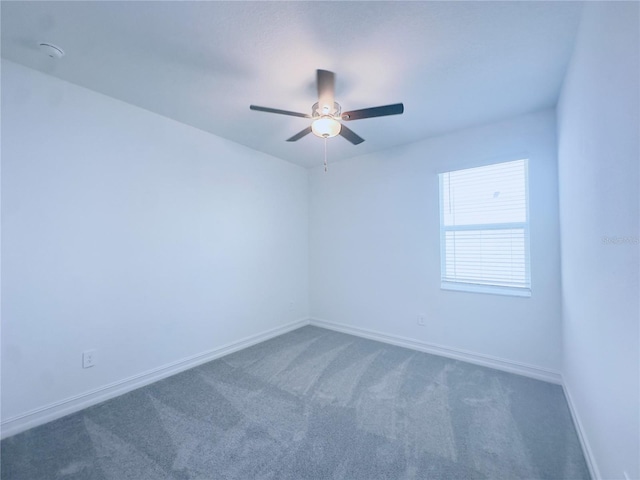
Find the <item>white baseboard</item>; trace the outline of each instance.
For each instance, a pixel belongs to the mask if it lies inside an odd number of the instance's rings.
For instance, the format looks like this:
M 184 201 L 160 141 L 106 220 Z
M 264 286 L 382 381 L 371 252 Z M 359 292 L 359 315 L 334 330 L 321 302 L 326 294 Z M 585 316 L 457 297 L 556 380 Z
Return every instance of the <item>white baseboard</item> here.
M 222 346 L 205 352 L 200 353 L 112 383 L 27 412 L 7 419 L 0 423 L 0 438 L 5 438 L 62 417 L 152 383 L 175 374 L 229 354 L 309 324 L 308 319 L 304 318 Z
M 582 449 L 592 480 L 598 480 L 602 478 L 598 468 L 585 431 L 572 398 L 569 387 L 566 383 L 566 380 L 563 378 L 562 386 L 574 424 Z
M 562 384 L 562 379 L 559 372 L 554 371 L 522 363 L 467 351 L 455 348 L 438 345 L 404 337 L 384 333 L 364 328 L 356 327 L 320 319 L 311 319 L 310 324 L 316 326 L 390 344 L 441 356 L 521 375 L 556 384 Z

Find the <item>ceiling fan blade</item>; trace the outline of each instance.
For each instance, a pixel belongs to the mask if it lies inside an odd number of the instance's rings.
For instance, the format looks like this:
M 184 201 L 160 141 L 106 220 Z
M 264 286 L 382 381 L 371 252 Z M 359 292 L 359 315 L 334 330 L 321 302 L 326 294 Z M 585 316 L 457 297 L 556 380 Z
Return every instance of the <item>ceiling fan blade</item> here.
M 305 129 L 301 131 L 287 140 L 287 142 L 292 142 L 296 141 L 310 133 L 311 133 L 312 130 L 310 126 Z
M 377 117 L 400 114 L 404 113 L 404 107 L 402 103 L 395 104 L 369 108 L 342 113 L 342 120 L 348 121 L 368 118 Z
M 364 139 L 359 136 L 354 132 L 342 124 L 341 129 L 339 134 L 352 143 L 352 144 L 357 145 L 365 141 L 364 140 Z
M 335 73 L 324 70 L 317 70 L 317 83 L 319 103 L 318 108 L 320 114 L 332 114 L 334 110 L 335 77 Z M 325 112 L 324 110 L 325 106 L 329 108 Z
M 277 109 L 252 105 L 250 105 L 250 109 L 252 110 L 265 112 L 299 117 L 306 118 L 311 118 L 311 115 L 307 114 L 300 113 Z

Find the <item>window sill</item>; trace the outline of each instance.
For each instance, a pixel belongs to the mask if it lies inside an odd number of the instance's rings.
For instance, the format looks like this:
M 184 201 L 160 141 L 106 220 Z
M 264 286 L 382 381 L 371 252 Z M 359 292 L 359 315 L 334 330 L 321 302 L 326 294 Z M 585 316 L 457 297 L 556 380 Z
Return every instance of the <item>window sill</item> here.
M 441 282 L 441 289 L 446 290 L 473 293 L 492 294 L 497 295 L 521 297 L 531 297 L 531 288 L 506 287 L 487 285 L 461 283 Z

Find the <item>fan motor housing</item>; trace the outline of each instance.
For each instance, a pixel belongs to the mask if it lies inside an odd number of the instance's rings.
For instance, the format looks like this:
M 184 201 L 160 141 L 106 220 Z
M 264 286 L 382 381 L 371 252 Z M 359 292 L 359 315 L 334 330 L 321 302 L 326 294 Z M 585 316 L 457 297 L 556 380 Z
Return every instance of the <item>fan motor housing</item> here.
M 340 118 L 341 111 L 341 107 L 339 103 L 335 102 L 334 103 L 333 111 L 328 112 L 320 111 L 319 101 L 312 106 L 312 114 L 313 118 L 316 118 L 326 116 L 330 116 Z

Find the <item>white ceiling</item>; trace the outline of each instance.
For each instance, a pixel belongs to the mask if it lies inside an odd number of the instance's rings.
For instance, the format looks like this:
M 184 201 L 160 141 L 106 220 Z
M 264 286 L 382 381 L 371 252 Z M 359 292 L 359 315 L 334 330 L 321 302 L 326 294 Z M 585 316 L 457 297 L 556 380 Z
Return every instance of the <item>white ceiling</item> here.
M 336 100 L 347 110 L 404 102 L 404 115 L 353 121 L 347 125 L 367 141 L 355 147 L 340 136 L 328 141 L 328 154 L 331 162 L 416 141 L 438 134 L 554 106 L 572 50 L 582 5 L 577 2 L 235 2 L 175 1 L 105 2 L 1 2 L 2 56 L 11 60 L 303 166 L 316 166 L 322 163 L 323 141 L 310 134 L 294 143 L 284 141 L 310 124 L 308 119 L 249 111 L 250 104 L 308 113 L 316 100 L 315 71 L 319 68 L 336 72 Z M 61 46 L 67 54 L 57 61 L 45 56 L 37 47 L 43 41 Z

